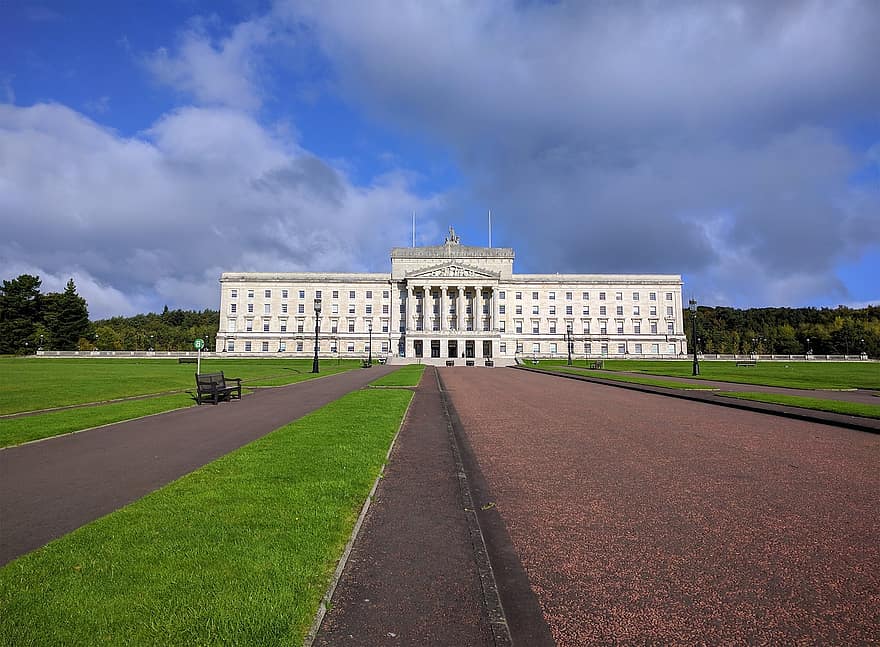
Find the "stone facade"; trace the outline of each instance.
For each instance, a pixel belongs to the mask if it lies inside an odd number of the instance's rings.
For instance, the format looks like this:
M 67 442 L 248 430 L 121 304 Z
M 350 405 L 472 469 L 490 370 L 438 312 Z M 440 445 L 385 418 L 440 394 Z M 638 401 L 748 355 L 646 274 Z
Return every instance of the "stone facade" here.
M 319 354 L 323 357 L 365 357 L 371 340 L 374 357 L 389 356 L 415 361 L 423 358 L 512 359 L 516 356 L 566 357 L 568 330 L 574 357 L 666 357 L 687 354 L 680 275 L 513 274 L 514 249 L 463 246 L 452 229 L 444 245 L 391 249 L 391 274 L 299 273 L 224 273 L 221 277 L 221 320 L 217 338 L 217 350 L 237 354 L 289 354 L 306 357 L 313 355 L 316 324 L 315 300 L 320 298 L 321 310 L 317 320 Z

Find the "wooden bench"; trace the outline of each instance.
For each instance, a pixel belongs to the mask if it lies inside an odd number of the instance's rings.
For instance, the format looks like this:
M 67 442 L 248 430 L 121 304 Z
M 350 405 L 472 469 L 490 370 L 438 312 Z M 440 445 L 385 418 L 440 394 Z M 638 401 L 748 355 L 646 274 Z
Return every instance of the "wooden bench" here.
M 197 391 L 196 401 L 200 406 L 203 401 L 210 401 L 215 405 L 221 400 L 230 400 L 236 398 L 241 399 L 241 378 L 228 378 L 224 376 L 223 371 L 218 373 L 195 374 Z
M 755 367 L 757 363 L 757 360 L 751 359 L 749 360 L 740 360 L 736 362 L 736 367 Z
M 589 368 L 594 370 L 603 369 L 603 360 L 597 360 L 595 361 L 594 361 L 589 364 Z

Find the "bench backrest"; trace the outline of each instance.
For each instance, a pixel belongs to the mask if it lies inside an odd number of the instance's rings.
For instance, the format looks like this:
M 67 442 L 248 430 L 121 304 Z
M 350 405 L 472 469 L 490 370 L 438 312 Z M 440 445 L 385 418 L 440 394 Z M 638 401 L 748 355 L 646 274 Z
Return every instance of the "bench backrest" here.
M 223 372 L 218 373 L 198 374 L 195 375 L 197 384 L 200 387 L 212 387 L 216 386 L 221 388 L 225 387 L 225 378 Z

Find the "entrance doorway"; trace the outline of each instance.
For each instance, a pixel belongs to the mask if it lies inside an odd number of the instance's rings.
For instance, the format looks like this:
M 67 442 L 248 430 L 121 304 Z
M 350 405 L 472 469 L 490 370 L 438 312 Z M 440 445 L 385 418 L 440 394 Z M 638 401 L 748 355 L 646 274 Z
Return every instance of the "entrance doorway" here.
M 431 358 L 440 358 L 441 348 L 441 344 L 440 340 L 431 340 Z
M 415 357 L 419 358 L 423 357 L 423 340 L 414 340 L 413 344 L 414 346 L 414 353 Z
M 465 358 L 475 358 L 475 340 L 465 340 Z
M 448 358 L 454 358 L 458 357 L 458 346 L 456 340 L 448 340 Z
M 482 353 L 483 358 L 492 358 L 492 340 L 485 340 L 482 345 L 483 346 Z

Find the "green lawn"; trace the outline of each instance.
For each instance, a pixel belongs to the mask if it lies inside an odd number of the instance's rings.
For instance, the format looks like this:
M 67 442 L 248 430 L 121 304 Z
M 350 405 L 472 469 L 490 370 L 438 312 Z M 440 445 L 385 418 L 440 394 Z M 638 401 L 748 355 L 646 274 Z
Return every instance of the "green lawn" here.
M 733 361 L 701 361 L 700 365 L 701 375 L 693 380 L 700 379 L 796 388 L 825 389 L 842 389 L 853 388 L 880 389 L 880 363 L 872 362 L 780 362 L 759 361 L 755 367 L 736 367 Z M 607 371 L 634 371 L 648 374 L 692 378 L 692 363 L 688 361 L 606 360 L 603 365 Z M 546 360 L 547 365 L 564 365 L 566 360 Z M 576 361 L 584 366 L 584 359 Z
M 388 387 L 409 387 L 418 385 L 424 371 L 424 365 L 416 364 L 410 364 L 401 367 L 389 374 L 370 383 L 371 386 Z
M 874 405 L 823 399 L 802 397 L 768 393 L 740 392 L 719 392 L 718 395 L 740 399 L 778 404 L 856 416 L 875 418 L 880 418 L 880 405 Z
M 384 461 L 390 444 L 413 394 L 405 389 L 361 389 L 216 461 L 195 472 L 0 569 L 0 633 L 3 645 L 28 645 L 301 645 L 360 509 Z
M 178 364 L 176 359 L 104 359 L 80 358 L 62 359 L 1 357 L 0 365 L 0 415 L 77 404 L 105 401 L 132 396 L 184 390 L 194 388 L 195 364 Z M 315 377 L 311 372 L 312 359 L 207 359 L 202 361 L 201 372 L 217 372 L 222 370 L 228 376 L 241 377 L 247 386 L 264 386 L 286 384 Z M 351 369 L 359 364 L 354 360 L 322 362 L 320 376 Z

